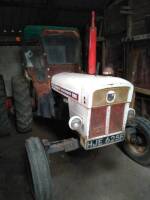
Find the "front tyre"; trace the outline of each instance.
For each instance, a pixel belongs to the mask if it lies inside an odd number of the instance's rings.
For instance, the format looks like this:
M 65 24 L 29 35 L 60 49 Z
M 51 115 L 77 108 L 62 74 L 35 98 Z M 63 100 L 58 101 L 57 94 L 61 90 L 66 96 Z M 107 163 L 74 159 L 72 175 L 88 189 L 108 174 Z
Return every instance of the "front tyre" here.
M 121 148 L 125 154 L 131 158 L 133 160 L 141 165 L 145 166 L 149 166 L 150 164 L 150 121 L 142 117 L 136 117 L 134 121 L 133 122 L 128 124 L 126 130 L 126 137 L 125 141 L 121 144 Z
M 27 139 L 25 144 L 26 148 L 30 172 L 31 177 L 28 177 L 32 180 L 29 182 L 33 183 L 31 185 L 32 190 L 35 200 L 52 200 L 52 182 L 50 170 L 49 163 L 45 150 L 39 138 L 36 138 L 32 137 L 28 139 Z

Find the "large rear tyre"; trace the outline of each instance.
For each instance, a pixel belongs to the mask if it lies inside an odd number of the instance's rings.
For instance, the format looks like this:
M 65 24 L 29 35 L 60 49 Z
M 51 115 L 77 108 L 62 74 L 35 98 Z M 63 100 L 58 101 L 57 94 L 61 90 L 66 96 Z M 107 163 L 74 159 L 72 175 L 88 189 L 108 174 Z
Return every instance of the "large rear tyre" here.
M 4 81 L 2 75 L 0 75 L 0 136 L 10 135 L 9 134 L 11 133 L 12 129 L 11 123 L 9 119 L 7 110 L 5 106 L 6 97 L 5 86 Z
M 150 164 L 150 121 L 142 117 L 139 117 L 135 118 L 134 122 L 127 125 L 126 132 L 126 137 L 125 141 L 121 144 L 121 148 L 125 154 L 131 158 L 133 160 L 141 165 L 145 166 L 149 166 Z
M 26 147 L 27 155 L 29 163 L 29 167 L 31 172 L 32 177 L 32 184 L 31 186 L 33 190 L 33 194 L 36 200 L 52 200 L 52 182 L 50 170 L 49 163 L 46 153 L 42 144 L 39 138 L 33 138 L 33 137 L 26 140 Z
M 12 81 L 13 91 L 14 105 L 15 109 L 16 121 L 17 131 L 21 133 L 26 133 L 31 131 L 32 129 L 32 118 L 33 120 L 32 111 L 32 101 L 30 96 L 29 85 L 25 77 L 21 76 L 15 76 Z

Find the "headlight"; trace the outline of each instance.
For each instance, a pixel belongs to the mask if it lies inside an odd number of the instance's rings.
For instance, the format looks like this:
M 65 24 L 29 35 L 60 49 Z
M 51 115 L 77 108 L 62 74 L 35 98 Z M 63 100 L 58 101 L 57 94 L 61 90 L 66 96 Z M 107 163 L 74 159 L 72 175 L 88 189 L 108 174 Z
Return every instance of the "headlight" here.
M 131 120 L 135 118 L 135 110 L 131 108 L 130 108 L 128 112 L 128 120 Z
M 78 116 L 75 116 L 71 117 L 69 121 L 69 125 L 70 129 L 75 130 L 79 130 L 82 126 L 83 122 L 82 124 L 82 119 Z

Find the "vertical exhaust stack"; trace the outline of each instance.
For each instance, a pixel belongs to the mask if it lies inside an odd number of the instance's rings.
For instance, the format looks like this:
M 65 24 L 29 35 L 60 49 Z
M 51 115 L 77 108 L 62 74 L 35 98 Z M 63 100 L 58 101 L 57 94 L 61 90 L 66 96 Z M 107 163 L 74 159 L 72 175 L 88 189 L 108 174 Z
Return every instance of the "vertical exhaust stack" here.
M 95 25 L 95 11 L 92 11 L 92 23 L 90 28 L 89 41 L 89 50 L 88 65 L 88 74 L 95 75 L 96 73 L 96 45 L 97 33 L 97 29 Z

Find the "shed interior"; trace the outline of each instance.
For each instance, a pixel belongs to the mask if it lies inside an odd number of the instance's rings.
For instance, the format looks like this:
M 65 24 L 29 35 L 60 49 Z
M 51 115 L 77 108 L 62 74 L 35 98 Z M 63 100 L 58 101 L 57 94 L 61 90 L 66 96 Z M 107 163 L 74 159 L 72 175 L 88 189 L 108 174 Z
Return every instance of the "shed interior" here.
M 134 102 L 137 115 L 142 116 L 150 120 L 150 35 L 150 0 L 58 0 L 0 0 L 0 73 L 4 78 L 8 97 L 12 96 L 10 83 L 11 77 L 16 74 L 20 74 L 22 63 L 20 52 L 22 48 L 24 35 L 24 28 L 28 25 L 43 25 L 48 26 L 71 27 L 77 28 L 81 34 L 82 52 L 82 70 L 86 73 L 88 62 L 88 48 L 89 28 L 91 21 L 91 11 L 96 11 L 97 43 L 97 74 L 101 75 L 104 69 L 108 66 L 113 67 L 115 77 L 121 77 L 130 81 L 135 87 L 135 98 Z M 119 149 L 114 145 L 99 150 L 94 150 L 93 153 L 80 151 L 73 155 L 62 153 L 55 157 L 51 155 L 52 171 L 54 178 L 54 199 L 59 200 L 100 200 L 100 196 L 104 200 L 141 200 L 139 199 L 149 200 L 149 194 L 150 178 L 149 169 L 141 167 L 133 162 L 124 155 L 121 155 Z M 49 121 L 48 119 L 36 118 L 33 124 L 33 131 L 23 135 L 19 135 L 15 129 L 10 137 L 0 137 L 0 200 L 33 200 L 26 176 L 25 150 L 24 145 L 26 139 L 32 136 L 42 138 L 46 138 L 55 142 L 71 130 L 62 123 L 58 124 L 54 121 Z M 149 129 L 149 125 L 145 128 Z
M 95 9 L 97 18 L 96 23 L 98 32 L 97 43 L 97 62 L 100 63 L 99 75 L 106 65 L 113 64 L 116 76 L 121 76 L 131 81 L 135 86 L 136 100 L 135 102 L 137 113 L 149 118 L 150 116 L 149 104 L 150 86 L 150 70 L 149 66 L 150 60 L 149 46 L 150 32 L 149 26 L 150 22 L 150 2 L 147 0 L 142 1 L 138 0 L 107 0 L 109 1 L 102 0 L 98 1 L 94 0 L 93 1 L 87 0 L 73 0 L 71 1 L 67 0 L 63 1 L 57 0 L 53 1 L 43 0 L 2 0 L 0 2 L 0 46 L 7 46 L 11 45 L 17 46 L 21 45 L 15 42 L 16 36 L 22 36 L 24 27 L 27 25 L 42 25 L 65 26 L 75 27 L 79 28 L 82 38 L 83 61 L 84 65 L 87 65 L 86 61 L 87 59 L 87 51 L 85 50 L 87 46 L 86 42 L 88 37 L 88 29 L 91 16 L 91 11 Z

